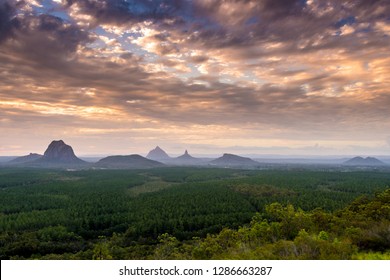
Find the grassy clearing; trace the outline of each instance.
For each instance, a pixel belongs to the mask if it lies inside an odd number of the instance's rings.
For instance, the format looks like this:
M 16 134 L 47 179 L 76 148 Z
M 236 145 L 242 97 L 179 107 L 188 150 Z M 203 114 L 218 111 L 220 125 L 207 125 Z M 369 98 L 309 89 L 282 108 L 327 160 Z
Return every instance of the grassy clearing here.
M 127 194 L 128 194 L 132 197 L 136 197 L 142 194 L 157 192 L 162 190 L 170 188 L 178 184 L 179 183 L 166 182 L 160 179 L 161 178 L 156 178 L 141 185 L 132 187 L 127 190 Z

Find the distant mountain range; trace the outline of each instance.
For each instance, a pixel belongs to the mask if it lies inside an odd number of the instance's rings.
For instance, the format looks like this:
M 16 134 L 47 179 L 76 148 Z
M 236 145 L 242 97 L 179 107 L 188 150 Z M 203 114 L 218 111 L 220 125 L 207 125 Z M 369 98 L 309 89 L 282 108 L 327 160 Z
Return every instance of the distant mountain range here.
M 196 166 L 205 164 L 204 160 L 197 158 L 194 157 L 189 154 L 187 150 L 185 150 L 184 154 L 178 157 L 172 157 L 168 155 L 165 151 L 158 146 L 157 146 L 147 154 L 146 158 L 157 161 L 161 162 L 168 165 L 196 165 Z
M 343 165 L 354 166 L 384 166 L 387 165 L 383 162 L 373 157 L 365 157 L 367 158 L 359 157 L 355 157 L 353 158 L 348 160 L 343 163 Z
M 265 162 L 261 163 L 250 158 L 227 153 L 216 159 L 199 158 L 193 157 L 186 149 L 183 155 L 176 157 L 169 156 L 164 150 L 157 146 L 147 154 L 146 158 L 139 155 L 121 155 L 109 156 L 101 159 L 96 162 L 87 162 L 77 157 L 74 152 L 72 147 L 66 144 L 61 139 L 50 143 L 43 155 L 35 153 L 30 153 L 29 155 L 18 157 L 9 157 L 8 161 L 1 164 L 4 166 L 37 167 L 50 168 L 73 168 L 77 169 L 84 168 L 133 169 L 144 169 L 167 166 L 194 166 L 240 168 L 257 168 Z M 363 157 L 354 157 L 343 162 L 343 166 L 353 166 L 374 167 L 387 166 L 385 163 L 373 157 L 361 158 Z
M 101 159 L 93 166 L 96 167 L 114 169 L 145 169 L 150 168 L 161 167 L 165 165 L 157 161 L 151 160 L 143 157 L 139 155 L 131 155 L 123 156 L 117 155 L 119 156 L 111 156 Z
M 52 141 L 46 150 L 43 155 L 32 153 L 28 155 L 16 158 L 7 163 L 13 165 L 29 167 L 57 167 L 61 168 L 72 167 L 82 167 L 87 165 L 87 163 L 79 158 L 75 155 L 72 147 L 66 144 L 61 140 L 56 141 Z
M 29 155 L 18 157 L 10 161 L 9 160 L 9 164 L 22 164 L 32 162 L 43 157 L 43 155 L 38 154 L 34 153 L 30 153 Z
M 8 162 L 8 165 L 26 167 L 62 168 L 99 168 L 122 169 L 144 169 L 164 166 L 163 163 L 145 158 L 139 155 L 117 156 L 111 156 L 101 159 L 95 163 L 89 163 L 78 158 L 75 154 L 72 147 L 66 144 L 61 140 L 56 141 L 52 141 L 46 150 L 43 155 L 31 153 L 28 155 L 16 158 Z
M 211 165 L 215 165 L 221 167 L 236 167 L 251 166 L 251 167 L 260 165 L 260 163 L 253 160 L 249 158 L 226 153 L 221 157 L 211 161 L 210 162 Z

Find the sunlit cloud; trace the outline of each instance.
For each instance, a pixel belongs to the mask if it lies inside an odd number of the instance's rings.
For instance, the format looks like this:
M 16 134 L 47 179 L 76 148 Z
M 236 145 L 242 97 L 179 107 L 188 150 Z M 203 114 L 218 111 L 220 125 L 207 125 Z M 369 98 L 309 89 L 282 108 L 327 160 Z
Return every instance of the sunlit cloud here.
M 108 118 L 112 116 L 118 115 L 118 112 L 114 110 L 109 108 L 95 107 L 90 106 L 86 107 L 78 106 L 71 106 L 64 104 L 57 104 L 41 102 L 37 102 L 29 103 L 17 101 L 0 101 L 0 108 L 6 109 L 16 109 L 26 111 L 38 112 L 39 114 L 46 115 L 60 115 L 77 116 L 85 118 L 94 119 L 104 118 L 104 119 Z
M 6 136 L 3 140 L 2 147 L 20 146 L 12 151 L 20 153 L 26 141 L 19 140 L 24 130 L 43 142 L 64 136 L 74 139 L 86 153 L 118 152 L 139 151 L 146 151 L 156 145 L 165 146 L 174 152 L 188 145 L 200 154 L 209 153 L 210 149 L 234 149 L 238 152 L 351 154 L 360 153 L 366 148 L 367 153 L 389 154 L 388 143 L 390 92 L 390 24 L 388 19 L 390 4 L 385 1 L 330 1 L 239 0 L 163 1 L 60 0 L 54 1 L 0 1 L 0 127 Z M 34 145 L 27 144 L 26 152 L 32 149 Z M 0 154 L 8 154 L 4 147 Z M 116 143 L 113 149 L 110 139 Z

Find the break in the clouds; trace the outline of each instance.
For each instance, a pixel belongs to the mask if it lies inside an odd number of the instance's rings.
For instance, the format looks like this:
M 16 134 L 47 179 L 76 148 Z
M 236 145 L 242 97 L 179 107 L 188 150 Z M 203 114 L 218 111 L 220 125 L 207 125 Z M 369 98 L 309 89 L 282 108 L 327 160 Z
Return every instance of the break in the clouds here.
M 1 130 L 0 155 L 41 152 L 52 139 L 64 138 L 83 154 L 146 152 L 157 144 L 175 154 L 186 148 L 200 154 L 231 149 L 227 152 L 309 154 L 389 154 L 388 144 L 390 92 L 390 3 L 386 0 L 367 1 L 305 0 L 157 0 L 153 1 L 123 0 L 41 0 L 26 0 L 22 1 L 0 0 L 0 124 Z

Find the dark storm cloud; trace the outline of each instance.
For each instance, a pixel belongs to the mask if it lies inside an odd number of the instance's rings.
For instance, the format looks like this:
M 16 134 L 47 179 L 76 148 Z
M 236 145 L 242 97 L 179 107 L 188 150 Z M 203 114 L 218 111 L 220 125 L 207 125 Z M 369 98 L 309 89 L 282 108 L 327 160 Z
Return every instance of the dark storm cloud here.
M 242 0 L 220 1 L 216 0 L 198 4 L 194 21 L 199 23 L 193 25 L 190 33 L 189 42 L 197 43 L 214 48 L 245 48 L 249 46 L 258 46 L 259 50 L 253 56 L 258 56 L 261 52 L 261 44 L 268 42 L 279 42 L 285 44 L 283 52 L 290 52 L 315 51 L 319 49 L 330 49 L 340 46 L 347 42 L 346 48 L 353 46 L 357 48 L 361 47 L 362 42 L 367 34 L 367 28 L 372 28 L 378 20 L 388 19 L 390 5 L 384 1 L 377 1 L 373 3 L 369 1 L 314 1 L 310 5 L 303 1 L 289 1 L 285 0 L 271 1 L 248 1 Z M 357 33 L 348 37 L 349 41 L 340 38 L 338 29 L 344 25 L 350 25 L 356 27 Z M 210 24 L 199 24 L 206 21 L 198 20 L 205 16 Z M 359 24 L 365 24 L 367 27 L 359 27 Z
M 374 18 L 372 17 L 380 18 L 384 18 L 388 20 L 389 20 L 389 13 L 390 9 L 389 4 L 387 0 L 374 0 L 368 1 L 364 0 L 361 0 L 357 1 L 348 1 L 355 7 L 354 9 L 359 15 L 360 16 L 368 18 Z
M 386 1 L 378 0 L 368 6 L 367 1 L 338 1 L 334 0 L 322 1 L 313 1 L 309 4 L 304 0 L 267 0 L 263 1 L 251 0 L 182 1 L 174 0 L 143 1 L 131 0 L 106 0 L 102 1 L 80 0 L 67 0 L 68 8 L 77 5 L 79 13 L 91 16 L 96 24 L 110 24 L 119 25 L 149 21 L 153 23 L 155 29 L 164 32 L 168 29 L 172 31 L 190 44 L 197 44 L 213 48 L 243 48 L 267 42 L 277 41 L 285 44 L 284 51 L 291 52 L 314 51 L 319 48 L 332 48 L 339 38 L 330 32 L 336 33 L 339 28 L 346 24 L 356 25 L 370 21 L 371 26 L 376 20 L 383 19 L 390 9 Z M 162 44 L 160 53 L 165 54 L 178 50 L 167 44 Z M 359 39 L 356 35 L 352 37 L 359 43 Z M 318 40 L 319 35 L 323 36 L 320 44 Z M 154 36 L 163 36 L 163 33 Z
M 34 14 L 26 13 L 18 16 L 18 26 L 13 31 L 12 39 L 0 45 L 0 49 L 4 55 L 0 55 L 1 68 L 10 74 L 21 75 L 25 74 L 31 79 L 48 79 L 53 76 L 52 72 L 46 74 L 46 70 L 61 72 L 60 75 L 73 70 L 78 47 L 92 41 L 89 33 L 75 25 L 69 23 L 58 17 L 47 14 Z
M 245 7 L 250 5 L 251 9 L 250 13 L 248 13 L 248 18 L 244 21 L 248 25 L 252 22 L 256 22 L 253 16 L 257 16 L 257 19 L 261 19 L 263 17 L 271 18 L 284 17 L 293 14 L 298 14 L 302 11 L 305 6 L 306 2 L 305 0 L 265 0 L 261 1 L 255 0 L 216 0 L 214 1 L 194 1 L 195 9 L 198 14 L 205 14 L 209 16 L 213 16 L 213 14 L 217 13 L 223 5 L 235 5 Z M 252 18 L 252 21 L 248 20 Z
M 276 0 L 259 1 L 245 0 L 153 1 L 90 0 L 70 1 L 60 7 L 66 16 L 43 9 L 22 9 L 7 1 L 0 1 L 0 99 L 2 127 L 14 127 L 28 119 L 28 127 L 48 121 L 49 125 L 95 127 L 94 113 L 107 120 L 98 122 L 98 128 L 110 128 L 110 121 L 119 126 L 132 126 L 131 120 L 139 118 L 143 121 L 156 122 L 155 127 L 146 125 L 146 129 L 179 124 L 184 127 L 194 125 L 220 125 L 240 131 L 244 126 L 260 132 L 265 127 L 284 131 L 285 135 L 271 134 L 267 136 L 289 139 L 291 130 L 302 138 L 312 135 L 324 139 L 343 138 L 347 131 L 383 131 L 388 126 L 387 113 L 390 102 L 388 89 L 389 58 L 389 1 L 298 1 Z M 157 139 L 160 132 L 155 132 Z
M 356 37 L 346 38 L 328 36 L 314 46 L 316 39 L 312 35 L 320 34 L 324 28 L 333 27 L 337 21 L 367 7 L 363 2 L 352 3 L 350 8 L 339 11 L 332 11 L 325 15 L 319 16 L 309 9 L 305 1 L 252 1 L 248 0 L 212 1 L 126 1 L 114 0 L 96 1 L 82 0 L 78 1 L 67 1 L 69 7 L 77 4 L 82 12 L 93 16 L 97 21 L 121 24 L 127 21 L 135 22 L 153 19 L 157 29 L 164 19 L 180 17 L 193 30 L 199 29 L 198 33 L 191 33 L 181 38 L 184 43 L 200 43 L 203 49 L 225 47 L 226 52 L 232 59 L 251 58 L 280 54 L 287 54 L 297 50 L 301 54 L 303 50 L 298 50 L 298 41 L 308 37 L 308 46 L 304 47 L 305 52 L 344 47 L 352 52 L 361 48 L 360 40 L 366 40 L 366 35 L 361 39 Z M 92 41 L 90 34 L 76 25 L 54 16 L 46 14 L 35 15 L 27 14 L 24 17 L 20 17 L 16 43 L 8 46 L 8 50 L 24 59 L 24 65 L 16 70 L 22 72 L 30 65 L 30 70 L 46 68 L 56 71 L 59 78 L 74 86 L 81 86 L 89 83 L 116 91 L 133 91 L 150 85 L 149 78 L 154 76 L 146 73 L 133 61 L 126 67 L 94 57 L 81 61 L 77 57 L 75 53 L 78 47 L 83 46 Z M 172 36 L 180 36 L 182 31 L 173 30 L 174 34 L 164 33 L 153 35 L 155 39 L 161 42 L 155 49 L 160 55 L 178 53 L 180 46 L 174 44 L 163 44 Z M 242 17 L 238 26 L 230 26 L 229 21 L 234 20 L 226 16 L 224 22 L 219 20 L 219 15 L 229 9 L 229 5 L 238 5 L 243 7 L 243 13 L 235 7 L 236 18 Z M 304 70 L 275 70 L 274 74 L 281 76 L 290 76 Z M 280 42 L 284 45 L 276 50 L 267 50 L 261 43 Z M 188 58 L 193 63 L 207 63 L 210 57 L 200 55 Z M 386 46 L 387 39 L 377 41 L 369 40 L 365 47 L 374 47 L 379 45 Z M 4 9 L 7 18 L 11 19 L 12 9 Z M 38 77 L 38 73 L 30 72 L 29 77 Z M 325 1 L 339 7 L 336 1 Z M 3 61 L 12 62 L 10 58 L 2 57 Z M 371 8 L 369 13 L 374 14 L 376 9 Z M 177 89 L 168 88 L 174 92 L 181 92 Z M 314 82 L 312 77 L 305 82 Z M 381 6 L 384 1 L 376 1 Z M 241 98 L 235 98 L 238 103 Z
M 23 59 L 25 64 L 34 62 L 41 67 L 45 66 L 47 67 L 59 69 L 66 67 L 67 62 L 71 59 L 79 46 L 91 41 L 90 36 L 86 31 L 82 30 L 78 27 L 69 23 L 58 17 L 46 14 L 24 14 L 17 17 L 17 27 L 13 31 L 13 40 L 8 42 L 7 44 L 3 44 L 2 48 L 7 52 L 17 54 L 18 59 Z
M 267 11 L 274 17 L 276 16 L 283 17 L 287 16 L 288 15 L 300 13 L 305 6 L 307 1 L 303 0 L 265 0 L 263 1 L 256 1 L 262 6 L 262 10 Z
M 155 21 L 177 17 L 179 13 L 184 11 L 188 1 L 174 0 L 157 0 L 153 1 L 133 0 L 104 0 L 100 1 L 82 0 L 66 0 L 68 7 L 77 4 L 83 14 L 84 13 L 90 15 L 99 23 L 110 23 L 121 24 L 129 22 L 135 22 L 149 20 Z
M 222 47 L 244 46 L 256 44 L 258 40 L 267 39 L 275 39 L 284 35 L 291 36 L 296 32 L 294 26 L 289 26 L 288 22 L 291 18 L 298 19 L 305 15 L 305 1 L 286 1 L 282 0 L 274 1 L 270 0 L 264 1 L 238 0 L 230 0 L 226 1 L 220 0 L 214 1 L 195 1 L 193 6 L 194 16 L 189 24 L 190 41 L 195 42 L 202 43 L 208 46 L 217 48 Z M 283 25 L 283 28 L 279 28 L 278 25 Z
M 22 24 L 20 40 L 27 37 L 40 37 L 40 45 L 35 45 L 29 46 L 33 49 L 40 49 L 46 53 L 46 55 L 51 55 L 51 52 L 56 55 L 68 55 L 76 51 L 77 47 L 80 45 L 90 41 L 88 33 L 73 25 L 66 23 L 61 18 L 50 15 L 43 14 L 38 16 L 26 17 Z
M 13 34 L 15 28 L 17 28 L 19 23 L 15 16 L 16 15 L 17 3 L 14 1 L 0 0 L 0 44 L 10 36 Z

